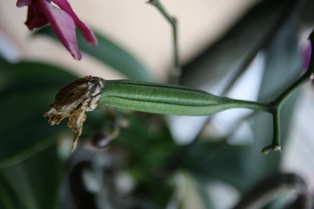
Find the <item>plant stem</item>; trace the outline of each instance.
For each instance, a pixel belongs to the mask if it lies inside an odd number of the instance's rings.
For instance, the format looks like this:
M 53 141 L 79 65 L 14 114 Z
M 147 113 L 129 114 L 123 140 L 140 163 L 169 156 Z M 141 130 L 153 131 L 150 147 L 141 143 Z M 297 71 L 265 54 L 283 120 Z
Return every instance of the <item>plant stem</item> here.
M 228 103 L 232 103 L 239 107 L 249 109 L 262 111 L 272 113 L 274 112 L 274 110 L 272 106 L 268 104 L 256 102 L 243 100 L 230 99 L 228 102 Z
M 270 104 L 274 109 L 275 110 L 273 114 L 274 128 L 274 135 L 272 144 L 264 148 L 262 151 L 263 154 L 268 154 L 269 151 L 281 151 L 280 142 L 280 111 L 283 105 L 290 95 L 299 87 L 310 80 L 313 80 L 314 76 L 314 54 L 312 50 L 311 56 L 311 60 L 308 68 L 306 72 L 298 79 L 287 88 L 272 102 Z M 312 47 L 313 46 L 314 40 L 314 29 L 310 34 L 309 38 L 311 42 Z
M 168 13 L 160 2 L 159 0 L 151 0 L 148 2 L 155 6 L 166 19 L 168 21 L 172 28 L 173 44 L 173 69 L 171 73 L 171 83 L 176 84 L 178 83 L 178 80 L 181 74 L 181 70 L 179 53 L 178 46 L 178 37 L 177 26 L 177 22 L 175 18 L 169 15 L 169 13 Z
M 303 74 L 300 78 L 293 83 L 278 96 L 273 102 L 269 103 L 270 107 L 271 105 L 274 111 L 273 114 L 273 122 L 274 130 L 273 128 L 274 134 L 272 144 L 264 148 L 263 148 L 262 152 L 263 154 L 267 154 L 271 151 L 281 151 L 280 136 L 281 129 L 280 128 L 280 112 L 283 105 L 290 95 L 300 86 L 311 79 L 312 79 L 313 75 L 313 73 L 312 72 L 308 70 L 307 72 Z
M 281 107 L 290 95 L 295 90 L 300 86 L 307 82 L 307 81 L 311 80 L 311 78 L 313 75 L 313 73 L 309 71 L 308 71 L 302 75 L 299 79 L 292 84 L 285 90 L 272 102 L 271 103 L 274 107 L 278 108 L 282 108 Z
M 276 110 L 273 114 L 273 126 L 274 128 L 273 133 L 273 137 L 272 144 L 262 149 L 261 153 L 266 155 L 271 151 L 280 151 L 281 153 L 281 145 L 280 141 L 281 137 L 280 120 L 280 110 Z

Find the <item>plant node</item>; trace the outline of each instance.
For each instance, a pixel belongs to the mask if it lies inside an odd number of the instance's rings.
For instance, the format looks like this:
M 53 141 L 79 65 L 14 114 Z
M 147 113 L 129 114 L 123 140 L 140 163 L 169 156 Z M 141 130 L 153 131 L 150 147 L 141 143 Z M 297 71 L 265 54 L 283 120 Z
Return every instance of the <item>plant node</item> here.
M 278 152 L 282 153 L 281 148 L 281 146 L 277 145 L 271 145 L 269 146 L 268 146 L 262 149 L 261 153 L 265 155 L 266 155 L 271 151 L 280 151 Z

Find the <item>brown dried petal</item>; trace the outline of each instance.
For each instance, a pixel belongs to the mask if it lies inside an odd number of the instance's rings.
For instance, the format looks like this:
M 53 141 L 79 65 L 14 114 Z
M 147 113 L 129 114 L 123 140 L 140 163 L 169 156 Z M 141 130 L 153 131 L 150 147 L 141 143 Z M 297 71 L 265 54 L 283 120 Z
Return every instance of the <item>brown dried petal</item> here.
M 77 109 L 72 112 L 69 116 L 68 127 L 71 128 L 74 135 L 72 146 L 71 150 L 74 151 L 77 145 L 77 142 L 82 132 L 83 123 L 85 122 L 86 118 L 86 117 L 85 113 L 88 102 L 86 99 L 81 106 Z
M 72 147 L 72 150 L 74 150 L 76 146 L 78 139 L 82 132 L 83 123 L 86 119 L 85 112 L 94 110 L 98 106 L 98 102 L 101 97 L 103 86 L 101 78 L 90 76 L 88 76 L 72 82 L 60 89 L 55 98 L 55 102 L 51 105 L 49 110 L 45 114 L 44 112 L 44 117 L 49 117 L 48 122 L 52 125 L 58 125 L 64 118 L 69 117 L 68 126 L 71 128 L 74 135 Z

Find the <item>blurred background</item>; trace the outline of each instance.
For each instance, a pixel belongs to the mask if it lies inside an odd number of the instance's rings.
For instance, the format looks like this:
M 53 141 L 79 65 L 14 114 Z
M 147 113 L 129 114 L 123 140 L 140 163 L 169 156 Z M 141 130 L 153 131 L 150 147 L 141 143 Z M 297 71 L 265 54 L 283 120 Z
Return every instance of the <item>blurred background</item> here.
M 18 8 L 13 0 L 0 1 L 0 116 L 0 208 L 172 208 L 212 208 L 223 209 L 232 208 L 256 183 L 269 176 L 279 172 L 292 173 L 304 179 L 311 195 L 314 193 L 313 128 L 313 113 L 314 88 L 311 83 L 306 84 L 287 101 L 282 112 L 282 131 L 283 153 L 271 153 L 265 156 L 260 153 L 261 149 L 270 143 L 272 138 L 271 116 L 266 113 L 255 113 L 245 110 L 230 110 L 207 117 L 187 117 L 165 116 L 121 111 L 103 107 L 89 114 L 78 148 L 74 153 L 70 152 L 72 136 L 64 122 L 57 127 L 51 127 L 42 115 L 49 107 L 58 89 L 74 79 L 87 75 L 99 76 L 105 79 L 116 79 L 127 78 L 166 83 L 173 68 L 173 52 L 172 33 L 170 25 L 155 7 L 144 1 L 101 0 L 87 1 L 69 1 L 76 13 L 98 35 L 99 45 L 95 48 L 86 46 L 82 39 L 78 38 L 84 56 L 81 61 L 74 60 L 47 27 L 35 33 L 28 30 L 24 24 L 27 13 L 27 7 Z M 179 80 L 180 85 L 204 90 L 217 95 L 225 95 L 233 98 L 266 102 L 271 101 L 303 72 L 305 51 L 310 47 L 307 38 L 312 29 L 314 17 L 312 13 L 314 1 L 282 0 L 275 1 L 239 0 L 228 1 L 198 0 L 170 0 L 161 2 L 167 10 L 178 22 L 178 41 L 182 70 Z M 290 193 L 285 201 L 279 200 L 266 208 L 282 208 L 295 199 Z M 131 60 L 128 65 L 117 65 L 127 59 Z
M 106 1 L 96 0 L 92 2 L 76 1 L 70 1 L 73 8 L 81 20 L 98 32 L 109 37 L 133 54 L 146 65 L 149 70 L 160 80 L 166 80 L 166 72 L 172 66 L 172 39 L 171 28 L 157 10 L 145 1 Z M 172 15 L 178 19 L 180 55 L 183 61 L 186 62 L 190 60 L 216 40 L 251 7 L 259 1 L 249 1 L 237 0 L 232 2 L 222 1 L 218 3 L 214 1 L 185 1 L 183 2 L 171 1 L 162 2 L 164 6 Z M 1 4 L 1 33 L 5 40 L 1 45 L 5 47 L 4 43 L 13 44 L 10 48 L 2 49 L 10 58 L 14 60 L 22 58 L 28 59 L 43 60 L 50 63 L 57 63 L 68 68 L 81 75 L 95 74 L 110 79 L 122 78 L 124 76 L 117 74 L 115 70 L 86 55 L 80 62 L 70 59 L 68 52 L 47 37 L 32 38 L 32 34 L 23 23 L 25 22 L 27 13 L 27 8 L 17 8 L 14 1 L 3 1 Z M 6 52 L 10 50 L 11 53 Z

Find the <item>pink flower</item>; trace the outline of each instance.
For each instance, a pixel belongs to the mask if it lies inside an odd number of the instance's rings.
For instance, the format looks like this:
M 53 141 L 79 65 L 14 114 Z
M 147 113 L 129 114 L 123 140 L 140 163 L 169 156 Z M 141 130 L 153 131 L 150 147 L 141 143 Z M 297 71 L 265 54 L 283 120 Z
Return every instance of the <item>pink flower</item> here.
M 305 46 L 303 47 L 302 52 L 303 62 L 303 66 L 305 69 L 306 70 L 307 70 L 310 64 L 311 59 L 312 47 L 310 42 L 307 42 Z
M 77 38 L 76 40 L 75 24 L 79 28 L 87 42 L 93 45 L 97 45 L 97 40 L 94 34 L 87 25 L 82 22 L 76 15 L 72 9 L 70 4 L 65 0 L 18 0 L 16 4 L 19 7 L 28 6 L 28 12 L 27 19 L 25 23 L 29 29 L 29 30 L 33 30 L 35 28 L 41 27 L 49 23 L 50 23 L 53 29 L 58 37 L 65 47 L 71 54 L 74 59 L 79 60 L 82 58 L 81 52 L 78 48 Z M 55 3 L 56 6 L 52 5 L 51 2 Z

